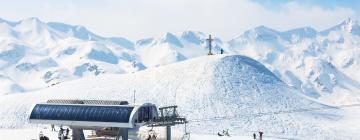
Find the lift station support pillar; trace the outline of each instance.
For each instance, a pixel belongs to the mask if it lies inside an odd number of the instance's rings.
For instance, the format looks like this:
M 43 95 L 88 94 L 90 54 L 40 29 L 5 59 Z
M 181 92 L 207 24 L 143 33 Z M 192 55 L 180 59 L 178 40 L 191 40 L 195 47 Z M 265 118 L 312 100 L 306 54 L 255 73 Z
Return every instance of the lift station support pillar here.
M 122 136 L 122 140 L 128 140 L 128 129 L 123 129 Z
M 72 130 L 73 132 L 72 131 L 73 135 L 72 133 L 72 139 L 75 140 L 85 140 L 85 137 L 82 129 L 73 128 Z
M 121 138 L 121 140 L 128 140 L 128 129 L 124 128 L 120 129 L 119 128 L 118 136 L 117 134 L 116 140 L 120 140 L 120 136 Z
M 171 126 L 166 126 L 166 140 L 171 140 Z

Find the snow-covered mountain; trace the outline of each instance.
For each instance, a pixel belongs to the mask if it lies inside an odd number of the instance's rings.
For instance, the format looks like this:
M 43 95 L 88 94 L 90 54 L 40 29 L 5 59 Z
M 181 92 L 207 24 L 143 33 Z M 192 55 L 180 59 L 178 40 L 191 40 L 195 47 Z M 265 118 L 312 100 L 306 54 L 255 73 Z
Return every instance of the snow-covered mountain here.
M 343 104 L 360 101 L 360 75 L 358 72 L 360 68 L 360 24 L 356 21 L 349 19 L 338 25 L 324 31 L 319 32 L 309 27 L 302 28 L 281 32 L 262 26 L 247 31 L 231 40 L 224 47 L 227 52 L 237 54 L 242 54 L 253 58 L 261 62 L 272 71 L 281 79 L 306 95 L 329 103 L 338 104 Z
M 15 22 L 0 20 L 0 73 L 2 81 L 9 81 L 4 84 L 1 81 L 0 85 L 6 89 L 11 90 L 2 90 L 1 94 L 11 93 L 12 92 L 33 90 L 46 87 L 60 82 L 79 78 L 88 75 L 98 75 L 102 73 L 127 73 L 146 68 L 140 62 L 134 63 L 136 59 L 134 51 L 134 44 L 130 41 L 123 38 L 107 38 L 101 37 L 89 31 L 85 27 L 79 26 L 75 26 L 51 22 L 45 23 L 36 18 L 30 18 Z
M 176 104 L 180 106 L 180 113 L 187 116 L 190 121 L 189 125 L 191 129 L 192 133 L 209 133 L 228 128 L 232 133 L 239 134 L 247 134 L 253 131 L 266 130 L 267 135 L 278 137 L 307 139 L 305 138 L 324 139 L 328 137 L 335 138 L 353 138 L 348 132 L 355 132 L 357 129 L 347 129 L 346 133 L 342 131 L 344 128 L 332 128 L 328 126 L 329 123 L 336 124 L 341 117 L 341 110 L 333 108 L 329 111 L 319 111 L 277 114 L 268 114 L 266 113 L 313 108 L 327 108 L 327 106 L 310 99 L 295 90 L 284 83 L 260 63 L 250 58 L 237 55 L 218 55 L 216 56 L 205 56 L 161 67 L 148 69 L 140 72 L 128 74 L 104 75 L 96 77 L 90 77 L 59 84 L 55 86 L 32 92 L 25 94 L 20 94 L 6 95 L 0 99 L 0 123 L 0 127 L 5 128 L 20 128 L 28 126 L 27 118 L 29 113 L 30 107 L 35 103 L 46 101 L 48 99 L 92 99 L 131 100 L 133 97 L 133 91 L 136 90 L 136 102 L 151 102 L 160 106 Z M 223 117 L 231 117 L 224 120 L 215 120 L 208 121 L 204 118 Z M 205 119 L 201 121 L 196 121 L 193 119 Z M 248 114 L 259 114 L 257 115 L 246 115 Z
M 167 33 L 162 36 L 158 38 L 149 38 L 140 40 L 135 43 L 135 47 L 137 52 L 140 57 L 140 61 L 144 63 L 144 65 L 148 67 L 152 67 L 176 62 L 195 57 L 202 56 L 208 52 L 208 47 L 206 39 L 208 36 L 201 32 L 187 31 L 176 33 L 175 34 L 171 33 Z M 219 38 L 214 38 L 215 51 L 219 51 L 220 47 L 223 43 Z
M 77 79 L 83 77 L 100 75 L 106 73 L 131 73 L 136 71 L 177 62 L 196 57 L 206 55 L 208 51 L 206 39 L 208 35 L 202 32 L 188 31 L 173 33 L 166 33 L 162 36 L 146 38 L 136 41 L 132 41 L 118 37 L 101 37 L 83 27 L 51 22 L 45 23 L 36 18 L 30 18 L 15 22 L 0 20 L 0 80 L 1 94 L 30 91 L 46 87 L 66 81 Z M 274 73 L 280 79 L 309 97 L 333 104 L 339 104 L 355 102 L 360 102 L 360 76 L 358 72 L 360 68 L 360 24 L 352 19 L 348 19 L 338 25 L 323 31 L 317 31 L 309 27 L 300 28 L 282 32 L 262 26 L 249 30 L 228 41 L 224 41 L 216 37 L 213 46 L 215 46 L 214 52 L 219 53 L 222 47 L 228 54 L 240 54 L 251 57 L 262 63 Z

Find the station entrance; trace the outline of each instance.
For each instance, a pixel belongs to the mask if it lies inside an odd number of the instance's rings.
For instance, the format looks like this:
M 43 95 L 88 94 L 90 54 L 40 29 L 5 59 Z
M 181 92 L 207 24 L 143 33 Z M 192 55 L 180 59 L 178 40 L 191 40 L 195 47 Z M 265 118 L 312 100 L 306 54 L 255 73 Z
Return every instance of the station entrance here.
M 180 124 L 187 124 L 186 118 L 179 115 L 177 110 L 177 106 L 172 106 L 157 108 L 154 104 L 148 103 L 137 105 L 132 105 L 125 101 L 95 100 L 48 100 L 47 102 L 35 104 L 31 111 L 29 118 L 30 123 L 55 125 L 60 126 L 66 126 L 72 129 L 72 134 L 71 138 L 74 140 L 85 140 L 83 130 L 94 130 L 98 136 L 107 135 L 115 136 L 117 140 L 128 140 L 129 133 L 129 129 L 134 130 L 137 128 L 144 126 L 153 127 L 166 127 L 166 139 L 171 140 L 171 127 Z

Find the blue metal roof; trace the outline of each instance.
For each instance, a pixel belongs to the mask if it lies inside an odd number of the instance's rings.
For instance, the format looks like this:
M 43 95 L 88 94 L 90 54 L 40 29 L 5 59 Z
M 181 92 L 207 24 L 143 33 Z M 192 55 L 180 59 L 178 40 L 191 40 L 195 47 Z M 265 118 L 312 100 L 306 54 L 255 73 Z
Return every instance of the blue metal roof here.
M 124 123 L 128 123 L 132 111 L 133 111 L 134 107 L 130 106 L 106 106 L 84 105 L 76 105 L 42 104 L 37 104 L 33 109 L 30 116 L 30 119 L 39 120 L 51 120 L 74 121 L 80 121 L 103 122 L 109 122 Z

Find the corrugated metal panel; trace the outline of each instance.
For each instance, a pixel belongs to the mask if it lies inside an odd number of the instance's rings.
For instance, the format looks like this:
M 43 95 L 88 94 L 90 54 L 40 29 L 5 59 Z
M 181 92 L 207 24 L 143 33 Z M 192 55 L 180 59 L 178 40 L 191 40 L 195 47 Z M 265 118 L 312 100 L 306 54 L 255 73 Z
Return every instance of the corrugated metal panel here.
M 101 122 L 108 122 L 125 123 L 129 123 L 130 116 L 132 111 L 135 107 L 127 106 L 93 106 L 89 105 L 85 106 L 81 105 L 67 105 L 41 104 L 37 104 L 33 109 L 30 116 L 30 119 L 39 120 L 50 120 L 73 121 L 78 121 Z
M 85 104 L 102 105 L 127 105 L 130 104 L 126 101 L 119 101 L 103 100 L 67 100 L 59 99 L 55 99 L 53 100 L 49 100 L 45 103 L 58 104 Z

